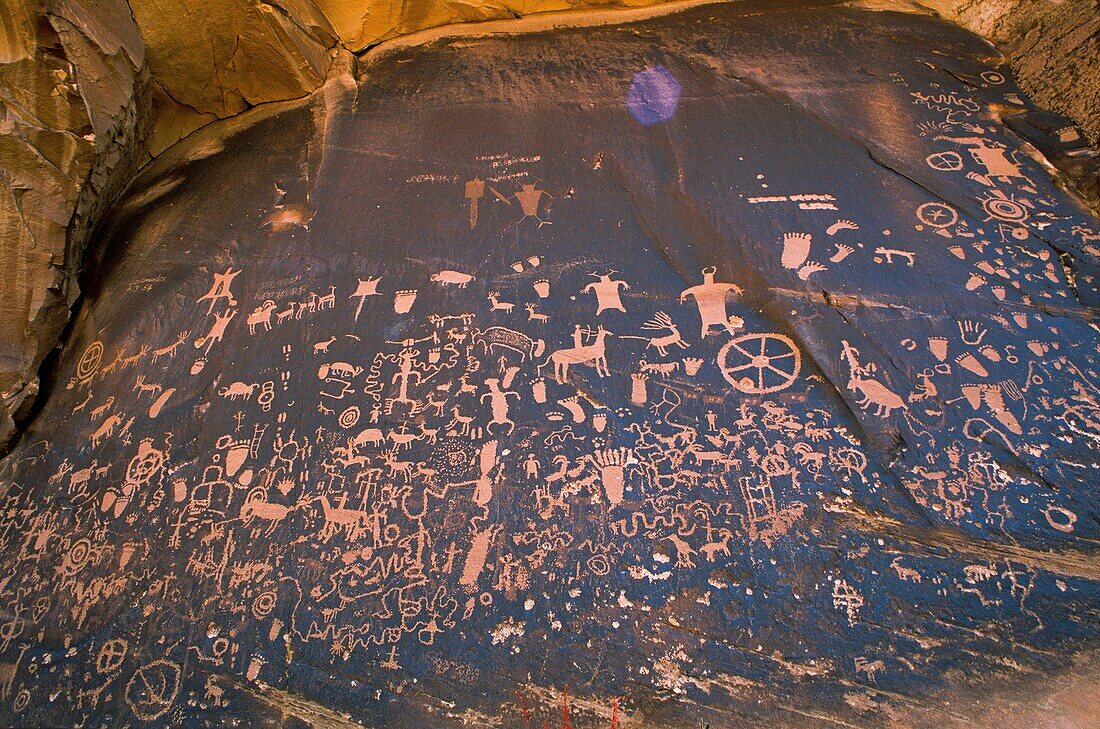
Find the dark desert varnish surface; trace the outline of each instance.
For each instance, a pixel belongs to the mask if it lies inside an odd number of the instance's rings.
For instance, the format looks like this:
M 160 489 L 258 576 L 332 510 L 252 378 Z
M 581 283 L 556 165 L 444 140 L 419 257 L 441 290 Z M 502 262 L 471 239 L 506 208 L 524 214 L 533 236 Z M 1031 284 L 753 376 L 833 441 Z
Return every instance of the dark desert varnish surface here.
M 1006 108 L 1041 120 L 981 40 L 931 18 L 809 4 L 711 6 L 627 26 L 447 42 L 402 51 L 366 72 L 356 87 L 266 117 L 217 139 L 221 152 L 144 175 L 104 228 L 107 256 L 71 335 L 46 404 L 0 473 L 5 502 L 0 517 L 0 724 L 141 725 L 360 721 L 377 727 L 716 726 L 958 721 L 970 695 L 1026 690 L 1028 679 L 1064 672 L 1096 645 L 1100 569 L 1095 562 L 1100 379 L 1094 318 L 1099 226 L 1025 149 L 1060 144 L 1057 136 L 1025 142 L 998 121 Z

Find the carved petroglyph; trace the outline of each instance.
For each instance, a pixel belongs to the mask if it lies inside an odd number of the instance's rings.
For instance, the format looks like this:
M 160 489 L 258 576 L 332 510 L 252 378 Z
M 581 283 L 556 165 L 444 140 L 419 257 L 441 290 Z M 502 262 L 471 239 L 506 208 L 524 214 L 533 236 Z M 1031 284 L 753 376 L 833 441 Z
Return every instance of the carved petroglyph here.
M 290 702 L 343 681 L 370 707 L 364 723 L 416 722 L 408 697 L 431 695 L 430 725 L 537 723 L 630 726 L 634 695 L 614 704 L 561 694 L 532 710 L 529 698 L 565 676 L 593 692 L 624 685 L 710 711 L 753 691 L 755 679 L 712 670 L 718 660 L 767 675 L 766 694 L 788 697 L 793 685 L 882 687 L 875 701 L 889 702 L 904 675 L 926 680 L 987 659 L 995 670 L 1059 660 L 1066 634 L 1087 637 L 1098 577 L 1085 548 L 1097 538 L 1092 492 L 1100 434 L 1100 369 L 1088 300 L 1100 234 L 1001 125 L 989 99 L 939 70 L 919 78 L 912 70 L 880 77 L 914 118 L 896 173 L 845 138 L 846 165 L 819 166 L 804 124 L 782 128 L 800 165 L 778 195 L 773 146 L 750 144 L 733 107 L 709 144 L 720 145 L 721 182 L 695 179 L 691 137 L 664 120 L 630 142 L 659 162 L 643 172 L 612 136 L 581 135 L 562 159 L 500 151 L 456 161 L 415 130 L 401 153 L 329 155 L 308 183 L 319 205 L 305 226 L 290 224 L 234 223 L 233 241 L 188 240 L 188 261 L 147 289 L 131 277 L 141 258 L 112 272 L 111 299 L 91 297 L 57 366 L 59 386 L 1 472 L 0 718 L 13 725 L 218 724 L 277 696 Z M 386 178 L 438 192 L 429 221 L 373 200 Z M 455 684 L 514 713 L 502 720 L 450 705 Z M 676 121 L 686 123 L 716 67 L 688 81 Z M 509 139 L 552 143 L 509 117 Z M 519 676 L 515 698 L 494 694 L 502 671 Z M 871 711 L 845 723 L 907 723 Z

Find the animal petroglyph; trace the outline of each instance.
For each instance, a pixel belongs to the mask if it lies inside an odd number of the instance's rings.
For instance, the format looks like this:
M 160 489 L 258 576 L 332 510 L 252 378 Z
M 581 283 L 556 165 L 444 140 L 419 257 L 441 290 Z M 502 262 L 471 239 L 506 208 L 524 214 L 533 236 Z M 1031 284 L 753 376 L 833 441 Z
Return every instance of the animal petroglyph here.
M 1010 696 L 1015 677 L 1072 668 L 1099 632 L 1095 474 L 1100 463 L 1100 359 L 1095 326 L 1100 228 L 1022 138 L 1065 126 L 1024 102 L 985 45 L 926 15 L 766 4 L 748 9 L 714 4 L 631 25 L 408 46 L 354 75 L 335 73 L 316 95 L 203 129 L 144 171 L 101 228 L 112 253 L 89 288 L 24 434 L 0 467 L 0 725 L 23 726 L 275 724 L 299 717 L 320 724 L 602 727 L 818 723 L 851 726 L 974 723 L 962 696 L 993 675 Z M 190 154 L 201 136 L 218 154 Z

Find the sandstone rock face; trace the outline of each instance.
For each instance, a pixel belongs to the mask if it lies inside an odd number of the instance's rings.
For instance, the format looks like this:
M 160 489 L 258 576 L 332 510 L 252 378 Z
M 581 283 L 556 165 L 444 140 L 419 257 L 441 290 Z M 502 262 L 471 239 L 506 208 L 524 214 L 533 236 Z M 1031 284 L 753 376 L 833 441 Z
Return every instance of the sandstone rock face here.
M 317 88 L 326 77 L 336 50 L 359 54 L 388 40 L 447 25 L 516 18 L 531 14 L 592 8 L 625 10 L 633 6 L 657 5 L 661 0 L 611 4 L 589 0 L 521 0 L 460 3 L 425 1 L 395 2 L 388 0 L 293 0 L 275 3 L 257 3 L 250 0 L 203 0 L 185 3 L 171 0 L 132 0 L 130 4 L 148 53 L 150 68 L 156 83 L 152 91 L 157 115 L 148 147 L 154 155 L 206 123 L 235 115 L 258 104 L 304 97 Z M 196 28 L 199 32 L 181 32 L 181 28 Z
M 58 340 L 78 293 L 76 282 L 87 236 L 114 195 L 128 182 L 135 167 L 205 125 L 261 104 L 306 97 L 346 62 L 334 60 L 425 29 L 559 11 L 598 9 L 603 15 L 661 3 L 651 0 L 608 3 L 591 0 L 484 0 L 457 3 L 428 0 L 287 0 L 267 4 L 244 0 L 197 0 L 185 3 L 162 0 L 5 0 L 0 19 L 0 88 L 4 91 L 5 121 L 1 170 L 9 184 L 0 201 L 9 284 L 1 296 L 0 449 L 35 402 L 38 368 Z M 1096 142 L 1100 68 L 1096 7 L 1086 0 L 1061 3 L 931 0 L 925 5 L 1000 44 L 1026 91 L 1042 104 L 1077 121 Z M 1072 153 L 1051 160 L 1074 176 L 1093 203 L 1100 198 L 1095 152 L 1071 143 Z M 878 3 L 874 6 L 923 11 L 924 6 L 905 2 Z M 1043 133 L 1074 134 L 1072 127 Z
M 0 472 L 5 509 L 0 514 L 0 723 L 18 725 L 193 725 L 241 720 L 292 725 L 595 727 L 1033 724 L 1040 696 L 1048 720 L 1065 724 L 1094 717 L 1100 576 L 1096 561 L 1100 373 L 1095 326 L 1100 223 L 1054 176 L 1040 149 L 1072 152 L 1067 125 L 1026 100 L 984 41 L 934 17 L 819 4 L 763 2 L 704 7 L 628 25 L 494 38 L 445 39 L 396 52 L 364 69 L 339 52 L 310 98 L 258 108 L 202 130 L 152 163 L 108 216 L 82 304 L 41 409 Z
M 13 418 L 26 413 L 37 393 L 37 369 L 60 337 L 78 293 L 76 281 L 85 242 L 126 172 L 133 169 L 136 133 L 141 114 L 139 86 L 144 63 L 142 42 L 124 1 L 104 2 L 5 3 L 0 20 L 0 106 L 3 115 L 0 136 L 0 241 L 2 247 L 4 283 L 0 288 L 0 448 L 14 433 Z
M 1100 54 L 1100 14 L 1095 3 L 1083 0 L 1055 3 L 1035 3 L 1018 0 L 987 2 L 957 2 L 953 0 L 929 0 L 925 4 L 952 20 L 994 42 L 1006 55 L 1024 91 L 1042 106 L 1077 120 L 1094 142 L 1100 139 Z

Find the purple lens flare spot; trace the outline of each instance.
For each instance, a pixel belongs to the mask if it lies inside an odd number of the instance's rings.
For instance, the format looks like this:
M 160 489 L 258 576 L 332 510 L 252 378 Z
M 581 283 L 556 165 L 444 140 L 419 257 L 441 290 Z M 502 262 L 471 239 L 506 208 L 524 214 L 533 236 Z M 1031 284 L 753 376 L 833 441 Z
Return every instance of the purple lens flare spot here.
M 663 66 L 658 65 L 641 71 L 634 75 L 627 97 L 627 106 L 632 116 L 645 127 L 669 120 L 676 112 L 681 94 L 681 86 L 672 74 Z

